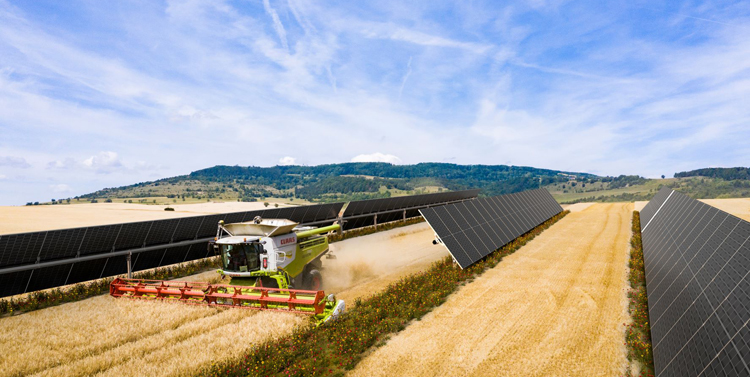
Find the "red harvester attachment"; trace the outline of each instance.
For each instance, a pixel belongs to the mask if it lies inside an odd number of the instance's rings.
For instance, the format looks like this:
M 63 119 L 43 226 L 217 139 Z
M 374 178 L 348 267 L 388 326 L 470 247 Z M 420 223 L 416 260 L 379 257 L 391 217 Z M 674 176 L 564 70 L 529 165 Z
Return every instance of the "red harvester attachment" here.
M 166 281 L 154 280 L 117 278 L 110 284 L 110 296 L 117 297 L 178 301 L 190 304 L 264 310 L 272 310 L 310 314 L 318 316 L 327 311 L 324 291 L 313 291 L 286 289 L 211 284 L 203 282 Z

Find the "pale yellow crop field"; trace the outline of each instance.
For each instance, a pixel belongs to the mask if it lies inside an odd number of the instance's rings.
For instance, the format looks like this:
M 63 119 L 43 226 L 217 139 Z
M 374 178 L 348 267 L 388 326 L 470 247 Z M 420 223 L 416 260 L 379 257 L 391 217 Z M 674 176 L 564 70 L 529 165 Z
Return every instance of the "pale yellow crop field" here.
M 197 204 L 169 205 L 176 211 L 164 211 L 165 205 L 152 205 L 121 203 L 105 203 L 66 205 L 15 206 L 0 206 L 0 234 L 7 234 L 79 227 L 163 219 L 221 213 L 259 210 L 266 208 L 262 202 L 209 202 Z M 288 204 L 278 203 L 280 208 Z M 269 208 L 273 208 L 275 203 L 271 202 Z
M 472 282 L 462 287 L 443 304 L 417 322 L 413 323 L 363 360 L 350 374 L 358 376 L 621 376 L 627 364 L 623 325 L 627 320 L 626 278 L 631 218 L 633 205 L 629 203 L 595 204 L 581 211 L 571 213 L 516 252 Z
M 750 221 L 750 198 L 730 198 L 726 199 L 700 199 L 700 201 L 721 210 L 734 215 L 745 220 Z M 648 202 L 643 201 L 635 202 L 635 210 L 641 211 Z
M 39 376 L 186 376 L 213 362 L 236 356 L 262 341 L 290 333 L 295 327 L 308 322 L 307 316 L 284 313 L 235 309 L 216 309 L 176 303 L 166 303 L 119 299 L 108 296 L 100 296 L 81 301 L 0 319 L 0 376 L 34 375 Z M 432 234 L 427 225 L 423 223 L 331 244 L 338 259 L 324 259 L 324 282 L 327 293 L 336 293 L 351 304 L 355 298 L 375 293 L 406 274 L 418 271 L 448 254 L 445 249 L 431 244 Z M 214 271 L 179 279 L 203 281 L 217 278 Z
M 701 201 L 745 220 L 750 221 L 750 198 L 734 198 L 730 199 L 701 199 Z

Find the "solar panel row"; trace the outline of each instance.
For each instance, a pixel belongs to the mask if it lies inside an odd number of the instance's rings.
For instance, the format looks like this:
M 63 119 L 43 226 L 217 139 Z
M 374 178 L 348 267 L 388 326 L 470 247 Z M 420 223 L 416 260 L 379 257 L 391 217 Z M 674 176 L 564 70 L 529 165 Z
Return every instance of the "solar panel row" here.
M 285 218 L 302 223 L 316 223 L 322 226 L 335 221 L 344 203 L 280 208 L 163 220 L 128 223 L 8 235 L 0 235 L 0 268 L 72 258 L 78 256 L 93 255 L 163 244 L 165 248 L 133 254 L 132 269 L 136 271 L 209 257 L 205 243 L 169 247 L 170 243 L 213 237 L 220 219 L 228 223 L 252 220 L 256 216 L 268 218 Z M 85 261 L 41 268 L 31 271 L 24 271 L 0 274 L 0 297 L 81 282 L 126 273 L 126 256 L 102 256 L 101 259 Z M 464 192 L 420 195 L 414 200 L 403 199 L 409 197 L 378 200 L 378 208 L 394 209 L 399 211 L 380 215 L 378 223 L 398 220 L 404 216 L 401 209 L 422 203 L 433 203 L 437 200 L 451 201 L 477 194 L 478 190 L 471 190 Z M 354 219 L 347 228 L 373 225 L 370 217 Z M 418 210 L 407 210 L 407 217 L 419 216 Z
M 126 256 L 121 255 L 92 260 L 40 268 L 35 270 L 15 272 L 6 274 L 0 274 L 0 297 L 3 297 L 97 279 L 105 277 L 123 274 L 127 272 Z M 134 254 L 131 263 L 133 271 L 139 271 L 162 266 L 205 258 L 212 255 L 204 243 L 184 246 L 179 246 Z
M 343 217 L 362 216 L 347 221 L 344 225 L 345 230 L 374 225 L 375 221 L 374 216 L 364 216 L 362 215 L 374 214 L 378 213 L 377 223 L 383 223 L 398 220 L 404 218 L 403 210 L 407 209 L 406 218 L 415 217 L 419 216 L 419 209 L 434 205 L 476 198 L 480 190 L 464 190 L 450 192 L 405 196 L 392 198 L 376 199 L 350 202 L 346 208 Z M 391 211 L 390 213 L 382 213 Z
M 404 196 L 392 198 L 375 199 L 350 202 L 345 211 L 344 216 L 345 217 L 396 210 L 400 210 L 406 208 L 424 206 L 474 198 L 478 195 L 479 190 L 465 190 L 463 191 L 457 191 L 438 193 Z
M 671 194 L 672 190 L 664 186 L 647 204 L 640 212 L 640 220 L 642 225 L 648 224 L 648 223 L 656 212 L 658 210 Z
M 750 329 L 747 324 L 750 320 L 750 223 L 670 189 L 662 189 L 644 209 L 647 216 L 641 224 L 654 361 L 657 376 L 750 376 Z
M 248 221 L 257 216 L 269 218 L 286 218 L 302 223 L 309 223 L 327 220 L 335 221 L 343 203 L 319 205 L 279 208 L 255 211 L 222 214 L 99 226 L 7 235 L 0 236 L 0 267 L 5 267 L 74 257 L 80 255 L 89 255 L 170 243 L 210 237 L 215 234 L 218 221 L 235 222 Z
M 424 209 L 420 211 L 424 217 L 461 268 L 466 268 L 562 211 L 561 207 L 546 189 L 538 189 L 516 193 L 477 199 L 443 206 Z

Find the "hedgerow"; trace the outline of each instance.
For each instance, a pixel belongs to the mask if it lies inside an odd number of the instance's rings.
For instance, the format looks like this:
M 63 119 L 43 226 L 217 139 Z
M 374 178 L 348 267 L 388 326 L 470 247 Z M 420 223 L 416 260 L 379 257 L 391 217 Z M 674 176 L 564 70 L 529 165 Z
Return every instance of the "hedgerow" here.
M 417 320 L 441 304 L 463 284 L 478 276 L 486 270 L 495 266 L 506 256 L 517 250 L 554 223 L 570 212 L 566 211 L 555 216 L 468 268 L 462 269 L 453 264 L 451 257 L 438 261 L 425 271 L 407 276 L 378 293 L 363 300 L 356 300 L 355 305 L 337 320 L 317 327 L 312 324 L 298 328 L 292 334 L 258 345 L 239 358 L 220 362 L 198 372 L 198 376 L 321 376 L 342 375 L 356 366 L 366 352 L 385 343 L 389 336 L 404 329 L 410 321 Z
M 628 292 L 629 303 L 628 310 L 633 322 L 626 327 L 626 345 L 628 349 L 628 360 L 636 360 L 641 364 L 640 377 L 654 377 L 653 355 L 648 310 L 648 305 L 642 244 L 639 212 L 634 210 L 632 224 L 632 235 L 630 243 L 631 247 L 629 265 L 629 277 L 630 288 Z

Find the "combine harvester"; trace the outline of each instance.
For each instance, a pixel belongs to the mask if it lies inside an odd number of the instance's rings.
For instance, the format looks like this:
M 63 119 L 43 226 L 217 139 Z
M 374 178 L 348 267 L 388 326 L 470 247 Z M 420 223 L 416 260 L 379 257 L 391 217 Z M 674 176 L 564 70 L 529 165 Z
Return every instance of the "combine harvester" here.
M 324 255 L 331 258 L 326 233 L 340 229 L 338 224 L 320 228 L 298 227 L 298 223 L 284 219 L 264 219 L 257 217 L 251 222 L 227 224 L 220 222 L 215 240 L 209 244 L 221 257 L 222 269 L 218 270 L 222 277 L 230 276 L 232 285 L 211 284 L 202 282 L 188 282 L 117 278 L 110 285 L 110 295 L 117 297 L 178 301 L 190 304 L 302 313 L 313 315 L 319 324 L 336 318 L 345 311 L 344 300 L 336 300 L 333 294 L 326 296 L 322 290 L 321 259 Z

